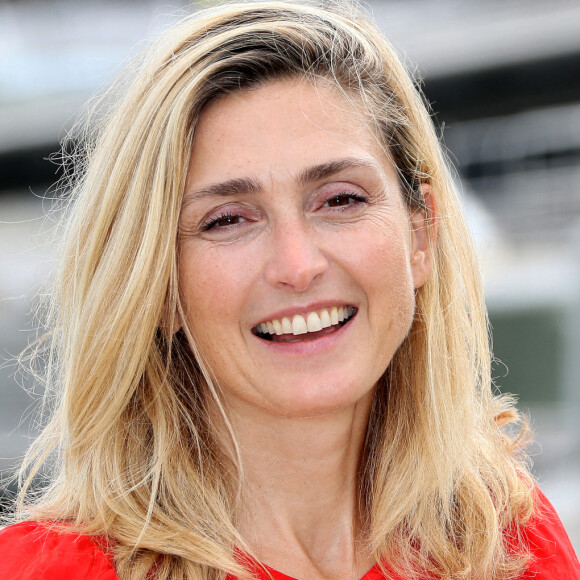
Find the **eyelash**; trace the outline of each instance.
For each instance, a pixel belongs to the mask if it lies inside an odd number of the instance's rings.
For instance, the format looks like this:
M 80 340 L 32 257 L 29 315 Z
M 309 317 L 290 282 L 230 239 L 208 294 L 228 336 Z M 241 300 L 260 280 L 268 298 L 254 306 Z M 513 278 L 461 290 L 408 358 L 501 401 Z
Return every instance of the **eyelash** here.
M 239 218 L 243 220 L 248 221 L 244 217 L 237 213 L 227 213 L 211 218 L 202 224 L 202 231 L 207 231 L 217 226 L 220 221 L 225 220 L 229 220 Z M 220 226 L 225 228 L 237 225 L 239 224 L 226 224 L 228 225 Z
M 350 202 L 361 203 L 368 203 L 368 199 L 364 196 L 348 191 L 332 195 L 325 199 L 321 207 L 337 208 L 336 209 L 340 210 L 354 204 Z M 229 220 L 240 219 L 244 221 L 249 221 L 238 213 L 232 212 L 228 212 L 209 219 L 203 223 L 201 229 L 205 232 L 210 230 L 216 227 L 220 228 L 227 228 L 239 225 L 239 222 L 227 224 L 218 227 L 218 223 L 223 220 Z M 349 203 L 337 205 L 326 205 L 330 202 L 338 200 L 348 200 Z
M 325 200 L 323 204 L 323 208 L 327 204 L 332 200 L 343 200 L 345 199 L 353 201 L 357 203 L 368 203 L 368 199 L 364 196 L 349 191 L 345 191 L 337 194 L 332 195 Z M 335 206 L 329 205 L 326 207 L 332 207 L 337 208 L 345 207 L 353 204 L 348 203 L 344 205 L 339 205 Z

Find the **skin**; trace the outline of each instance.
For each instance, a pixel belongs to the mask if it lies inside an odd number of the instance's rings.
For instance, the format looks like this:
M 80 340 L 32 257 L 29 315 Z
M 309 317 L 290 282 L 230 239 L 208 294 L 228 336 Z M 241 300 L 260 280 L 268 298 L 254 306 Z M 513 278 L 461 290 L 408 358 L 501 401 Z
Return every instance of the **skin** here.
M 359 546 L 364 537 L 356 500 L 356 474 L 375 386 L 411 326 L 414 312 L 414 292 L 429 276 L 428 232 L 422 214 L 411 215 L 400 192 L 395 169 L 355 110 L 334 88 L 301 80 L 285 80 L 220 98 L 203 111 L 194 139 L 180 224 L 179 283 L 185 321 L 214 376 L 240 445 L 244 468 L 244 487 L 237 527 L 262 561 L 293 577 L 336 580 L 360 578 L 373 563 Z M 353 305 L 357 314 L 337 331 L 315 340 L 284 344 L 263 341 L 252 330 L 259 322 L 334 305 Z

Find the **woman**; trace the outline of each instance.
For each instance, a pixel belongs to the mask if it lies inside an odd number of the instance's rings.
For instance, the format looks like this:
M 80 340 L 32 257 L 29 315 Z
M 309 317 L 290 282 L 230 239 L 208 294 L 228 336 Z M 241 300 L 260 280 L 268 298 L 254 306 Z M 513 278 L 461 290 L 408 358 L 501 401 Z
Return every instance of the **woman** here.
M 56 400 L 52 419 L 29 455 L 20 520 L 0 534 L 7 553 L 0 567 L 3 578 L 168 579 L 252 578 L 354 579 L 469 578 L 580 578 L 578 561 L 553 509 L 533 484 L 516 440 L 500 429 L 517 417 L 509 399 L 492 397 L 484 303 L 475 261 L 451 179 L 426 110 L 409 77 L 382 34 L 351 7 L 270 2 L 229 5 L 185 19 L 151 48 L 118 102 L 91 136 L 86 165 L 77 177 L 54 294 L 48 386 Z M 52 478 L 33 501 L 26 493 L 27 482 L 49 463 Z

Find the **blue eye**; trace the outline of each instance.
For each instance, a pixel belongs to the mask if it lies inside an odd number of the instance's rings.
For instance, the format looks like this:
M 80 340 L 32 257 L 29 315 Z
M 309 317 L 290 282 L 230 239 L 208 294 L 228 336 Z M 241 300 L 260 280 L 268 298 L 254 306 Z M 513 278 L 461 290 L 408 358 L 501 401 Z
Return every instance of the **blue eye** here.
M 236 225 L 242 222 L 247 220 L 238 214 L 228 213 L 209 220 L 203 224 L 202 229 L 203 231 L 207 231 L 214 228 L 225 228 Z

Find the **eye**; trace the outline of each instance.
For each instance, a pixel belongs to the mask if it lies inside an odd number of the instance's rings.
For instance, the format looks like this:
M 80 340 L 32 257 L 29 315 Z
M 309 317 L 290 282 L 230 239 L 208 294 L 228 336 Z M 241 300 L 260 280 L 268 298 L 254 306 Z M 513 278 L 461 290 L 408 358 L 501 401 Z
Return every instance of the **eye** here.
M 227 213 L 216 217 L 211 218 L 203 224 L 202 229 L 204 231 L 208 231 L 212 229 L 225 228 L 239 224 L 247 220 L 239 214 L 231 213 Z
M 366 198 L 361 195 L 350 192 L 344 192 L 327 198 L 323 205 L 324 206 L 333 208 L 338 207 L 342 207 L 367 202 Z

